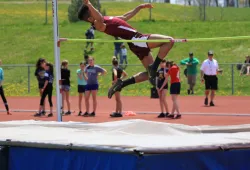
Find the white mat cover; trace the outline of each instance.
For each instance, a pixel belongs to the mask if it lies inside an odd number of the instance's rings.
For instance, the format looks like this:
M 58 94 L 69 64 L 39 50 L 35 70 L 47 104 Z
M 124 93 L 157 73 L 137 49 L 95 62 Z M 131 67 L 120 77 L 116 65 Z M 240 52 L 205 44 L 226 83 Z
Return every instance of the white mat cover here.
M 139 151 L 147 153 L 181 152 L 182 151 L 208 150 L 225 149 L 246 148 L 250 148 L 250 124 L 233 126 L 190 126 L 178 124 L 163 123 L 141 120 L 129 120 L 100 123 L 59 122 L 37 121 L 30 120 L 28 121 L 18 121 L 0 122 L 0 145 L 21 146 L 26 146 L 46 148 L 80 149 L 89 150 L 99 150 L 119 152 L 130 152 Z

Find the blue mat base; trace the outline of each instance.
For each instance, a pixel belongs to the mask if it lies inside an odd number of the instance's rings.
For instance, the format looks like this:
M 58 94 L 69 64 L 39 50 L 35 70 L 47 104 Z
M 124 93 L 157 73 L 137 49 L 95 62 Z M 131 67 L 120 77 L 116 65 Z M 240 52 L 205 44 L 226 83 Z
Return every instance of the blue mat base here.
M 166 169 L 173 170 L 250 170 L 250 149 L 244 150 L 217 151 L 174 153 L 147 155 L 140 156 L 135 154 L 128 154 L 105 152 L 96 152 L 77 150 L 70 150 L 72 151 L 53 149 L 32 148 L 18 147 L 10 147 L 9 152 L 9 170 L 168 170 Z

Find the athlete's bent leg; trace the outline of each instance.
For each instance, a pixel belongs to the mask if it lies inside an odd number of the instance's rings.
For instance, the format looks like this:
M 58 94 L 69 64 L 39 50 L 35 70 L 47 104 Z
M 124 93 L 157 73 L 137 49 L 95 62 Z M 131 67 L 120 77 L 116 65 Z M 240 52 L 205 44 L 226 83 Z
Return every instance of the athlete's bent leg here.
M 108 98 L 112 98 L 113 94 L 118 91 L 119 91 L 123 88 L 129 85 L 142 82 L 148 80 L 149 76 L 148 78 L 148 73 L 146 72 L 141 72 L 139 73 L 138 73 L 130 78 L 127 78 L 129 79 L 123 81 L 119 79 L 117 81 L 109 90 L 108 93 Z M 153 58 L 150 52 L 149 55 L 144 57 L 141 61 L 144 67 L 146 68 L 153 63 Z
M 148 67 L 148 69 L 149 79 L 152 85 L 156 85 L 155 84 L 156 73 L 160 63 L 167 55 L 171 49 L 173 47 L 174 43 L 173 41 L 169 42 L 149 42 L 147 43 L 149 48 L 152 49 L 156 48 L 160 48 L 157 56 L 153 64 Z M 173 38 L 169 36 L 162 35 L 156 34 L 151 34 L 148 40 L 173 40 Z

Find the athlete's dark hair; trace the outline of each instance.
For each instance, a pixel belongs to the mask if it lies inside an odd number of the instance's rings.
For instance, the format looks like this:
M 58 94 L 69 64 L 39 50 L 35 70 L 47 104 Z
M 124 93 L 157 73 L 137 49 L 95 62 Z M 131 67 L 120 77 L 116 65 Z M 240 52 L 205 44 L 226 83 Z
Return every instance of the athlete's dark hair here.
M 113 58 L 112 63 L 115 67 L 116 66 L 118 65 L 118 60 L 115 58 Z
M 53 64 L 48 62 L 47 64 L 46 62 L 46 66 L 49 66 L 49 70 L 50 74 L 54 77 L 54 73 Z
M 87 6 L 86 5 L 82 5 L 79 10 L 78 13 L 78 19 L 81 20 L 85 20 L 83 21 L 89 22 L 88 19 L 90 16 L 90 12 Z
M 47 61 L 43 58 L 39 58 L 37 61 L 36 66 L 37 69 L 41 67 L 41 63 L 45 62 Z

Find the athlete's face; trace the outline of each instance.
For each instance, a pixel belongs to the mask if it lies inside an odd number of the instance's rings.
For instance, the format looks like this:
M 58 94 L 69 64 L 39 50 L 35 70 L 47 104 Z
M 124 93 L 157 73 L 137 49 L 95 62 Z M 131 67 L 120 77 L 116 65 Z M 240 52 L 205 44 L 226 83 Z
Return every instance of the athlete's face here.
M 94 19 L 91 15 L 88 19 L 89 22 L 93 24 L 94 23 Z

